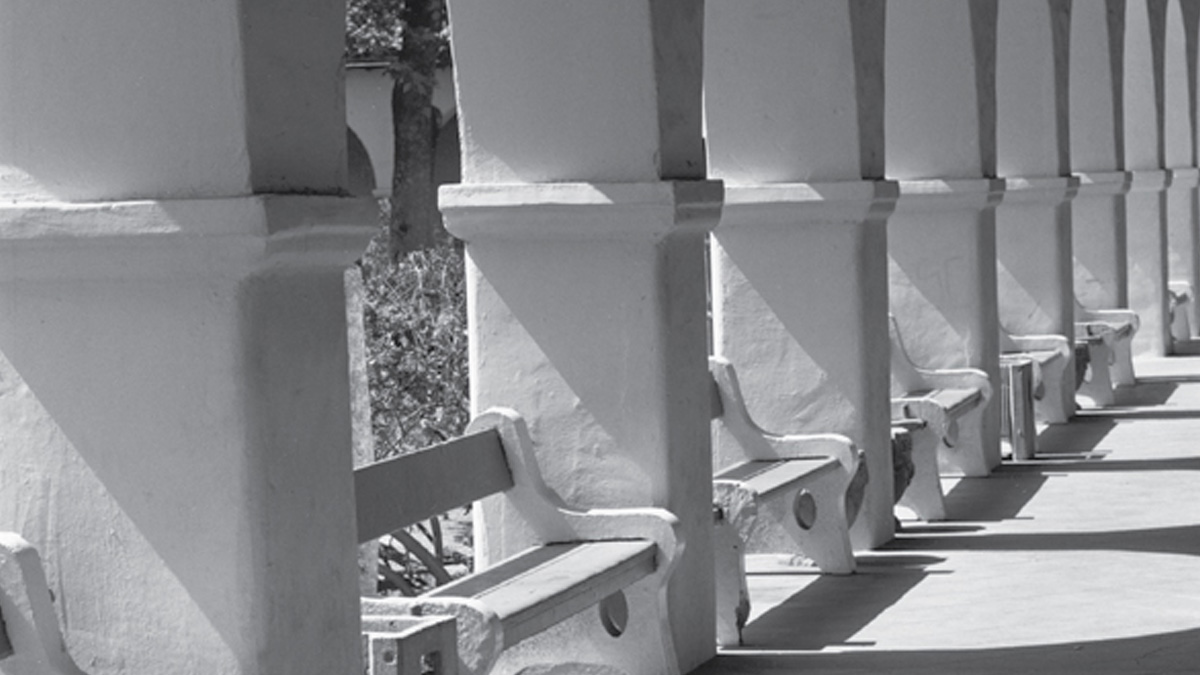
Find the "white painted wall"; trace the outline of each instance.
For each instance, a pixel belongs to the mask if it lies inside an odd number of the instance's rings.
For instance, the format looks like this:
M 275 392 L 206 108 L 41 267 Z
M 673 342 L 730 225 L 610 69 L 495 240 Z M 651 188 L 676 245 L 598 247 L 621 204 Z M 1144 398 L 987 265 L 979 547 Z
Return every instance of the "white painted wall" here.
M 1076 172 L 1105 172 L 1119 169 L 1116 140 L 1115 82 L 1111 67 L 1111 48 L 1106 2 L 1072 2 L 1070 41 L 1070 125 L 1072 170 Z
M 996 81 L 997 133 L 997 176 L 1050 177 L 1060 175 L 1055 52 L 1054 45 L 1052 8 L 1047 0 L 1005 0 L 998 4 Z
M 35 3 L 0 1 L 0 39 L 7 55 L 0 63 L 0 196 L 27 199 L 85 200 L 243 195 L 254 190 L 337 192 L 345 182 L 345 139 L 328 136 L 343 125 L 344 111 L 328 97 L 340 86 L 340 40 L 316 39 L 314 28 L 339 18 L 340 9 L 331 5 L 308 11 L 279 11 L 278 0 L 243 3 L 230 0 L 182 5 L 136 0 L 84 5 L 58 0 Z M 305 39 L 305 49 L 288 59 L 273 58 L 280 40 Z M 242 47 L 248 41 L 263 52 L 247 58 Z
M 735 184 L 846 180 L 861 179 L 858 110 L 850 8 L 847 2 L 796 2 L 788 0 L 755 0 L 751 2 L 708 2 L 706 21 L 705 89 L 708 160 L 710 176 Z
M 658 87 L 676 87 L 671 78 L 656 75 L 651 30 L 651 4 L 641 0 L 590 2 L 461 0 L 451 7 L 455 33 L 455 59 L 464 156 L 463 181 L 475 183 L 528 182 L 573 180 L 598 182 L 649 181 L 664 177 L 703 177 L 703 151 L 700 139 L 700 111 L 660 101 Z M 663 141 L 659 120 L 689 132 L 681 134 L 678 149 Z M 488 68 L 464 71 L 461 67 L 467 49 L 473 54 L 487 55 Z M 698 33 L 702 27 L 698 22 L 686 29 Z M 619 25 L 619 32 L 599 29 Z M 698 61 L 690 65 L 700 73 Z
M 970 4 L 955 0 L 910 0 L 903 3 L 890 3 L 887 9 L 886 58 L 887 95 L 885 136 L 887 177 L 899 180 L 976 177 L 981 175 L 980 134 L 976 94 L 976 60 L 973 52 Z

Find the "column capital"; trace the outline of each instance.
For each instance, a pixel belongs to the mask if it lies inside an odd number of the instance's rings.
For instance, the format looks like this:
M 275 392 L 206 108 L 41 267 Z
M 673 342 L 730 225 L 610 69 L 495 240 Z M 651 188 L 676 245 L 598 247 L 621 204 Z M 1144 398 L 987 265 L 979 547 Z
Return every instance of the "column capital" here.
M 772 183 L 753 185 L 727 185 L 720 229 L 725 230 L 734 227 L 776 226 L 803 223 L 823 223 L 827 224 L 856 223 L 873 220 L 882 222 L 892 211 L 900 192 L 898 183 L 894 181 L 844 181 L 815 183 Z
M 439 206 L 444 216 L 446 228 L 455 236 L 468 242 L 499 239 L 607 239 L 622 237 L 657 239 L 688 232 L 702 234 L 714 228 L 720 216 L 724 192 L 722 182 L 705 180 L 625 183 L 460 184 L 444 186 L 439 191 Z
M 1169 169 L 1171 176 L 1170 187 L 1175 188 L 1195 188 L 1200 186 L 1200 168 L 1192 167 L 1184 167 L 1186 168 Z
M 1151 169 L 1149 170 L 1135 170 L 1128 172 L 1130 176 L 1130 181 L 1129 192 L 1147 192 L 1160 191 L 1170 187 L 1172 176 L 1170 171 L 1159 169 Z
M 995 206 L 1004 198 L 1005 180 L 993 178 L 964 179 L 898 181 L 899 195 L 896 211 L 921 212 L 979 210 Z
M 0 279 L 118 278 L 201 275 L 240 270 L 249 273 L 264 266 L 291 265 L 345 267 L 358 258 L 377 229 L 375 205 L 371 200 L 321 196 L 259 195 L 233 198 L 180 200 L 154 200 L 73 204 L 57 202 L 0 205 L 0 254 L 6 259 Z
M 1004 205 L 1013 204 L 1038 205 L 1055 204 L 1073 199 L 1078 192 L 1080 181 L 1079 176 L 1065 176 L 1063 177 L 1040 177 L 1034 178 L 1012 177 L 1005 179 L 1005 189 L 1003 199 Z
M 1120 195 L 1129 191 L 1131 184 L 1131 174 L 1123 171 L 1103 171 L 1099 172 L 1078 172 L 1073 175 L 1079 179 L 1078 196 Z

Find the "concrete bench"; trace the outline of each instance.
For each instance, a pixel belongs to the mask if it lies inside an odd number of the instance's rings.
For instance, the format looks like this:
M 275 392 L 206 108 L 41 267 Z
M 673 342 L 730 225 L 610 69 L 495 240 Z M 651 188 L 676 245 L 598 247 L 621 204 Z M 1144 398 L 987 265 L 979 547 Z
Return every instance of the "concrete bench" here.
M 1068 404 L 1073 401 L 1075 373 L 1069 367 L 1073 351 L 1072 342 L 1062 335 L 1014 335 L 1002 329 L 1000 335 L 1000 351 L 1003 356 L 1024 357 L 1033 363 L 1032 404 L 1036 419 L 1048 423 L 1067 423 L 1074 412 L 1073 408 L 1067 409 Z
M 863 454 L 848 437 L 837 434 L 777 434 L 761 429 L 749 414 L 734 366 L 723 357 L 709 357 L 712 377 L 712 410 L 714 455 L 725 458 L 727 465 L 714 467 L 714 499 L 724 520 L 738 533 L 745 554 L 790 554 L 798 565 L 810 565 L 827 574 L 850 574 L 856 569 L 848 531 L 860 507 L 867 476 Z M 737 644 L 733 631 L 721 630 L 741 609 L 723 602 L 718 605 L 718 644 Z M 742 583 L 739 572 L 727 564 L 718 569 L 718 597 L 736 598 L 730 588 Z
M 814 567 L 827 574 L 851 574 L 856 567 L 848 532 L 860 507 L 867 478 L 863 454 L 847 437 L 836 434 L 775 434 L 761 429 L 749 414 L 735 368 L 727 359 L 710 356 L 711 390 L 710 410 L 713 424 L 715 519 L 717 523 L 717 641 L 720 646 L 738 645 L 747 609 L 745 603 L 744 554 L 786 554 L 793 565 Z M 739 550 L 738 556 L 728 553 L 732 546 Z M 733 533 L 733 540 L 723 537 L 723 533 Z
M 1185 280 L 1177 280 L 1168 282 L 1168 290 L 1171 327 L 1170 331 L 1172 339 L 1175 343 L 1191 341 L 1192 333 L 1190 315 L 1193 310 L 1192 306 L 1194 294 L 1191 283 Z
M 1085 308 L 1076 301 L 1076 323 L 1075 328 L 1077 337 L 1099 337 L 1105 340 L 1106 345 L 1112 353 L 1111 360 L 1112 365 L 1111 381 L 1116 386 L 1131 386 L 1136 383 L 1132 355 L 1132 340 L 1140 326 L 1140 320 L 1136 313 L 1127 309 L 1094 310 Z
M 1115 402 L 1115 393 L 1116 385 L 1113 379 L 1115 357 L 1112 347 L 1112 334 L 1109 330 L 1091 335 L 1077 334 L 1076 339 L 1077 361 L 1076 373 L 1077 393 L 1091 399 L 1094 405 L 1101 407 L 1112 406 Z
M 0 675 L 82 675 L 83 671 L 79 669 L 69 654 L 55 614 L 40 557 L 34 547 L 16 533 L 0 531 Z
M 774 434 L 759 427 L 749 414 L 734 367 L 722 357 L 710 357 L 710 368 L 713 379 L 713 443 L 720 446 L 725 457 L 735 457 L 739 460 L 714 470 L 714 488 L 716 501 L 745 540 L 747 553 L 794 553 L 825 573 L 846 574 L 853 572 L 856 566 L 847 533 L 861 503 L 861 489 L 850 490 L 855 478 L 866 481 L 864 455 L 849 438 L 839 434 Z
M 488 497 L 508 499 L 537 544 L 523 552 L 417 597 L 362 598 L 363 627 L 386 636 L 400 633 L 378 623 L 388 618 L 450 616 L 456 617 L 457 669 L 465 675 L 518 672 L 527 668 L 559 666 L 600 673 L 657 674 L 679 672 L 666 615 L 666 583 L 682 545 L 676 517 L 663 509 L 647 508 L 575 510 L 567 506 L 542 480 L 524 420 L 513 410 L 493 409 L 473 420 L 465 437 L 355 470 L 358 539 L 362 543 L 456 507 Z
M 1037 436 L 1035 421 L 1034 405 L 1038 397 L 1034 391 L 1038 383 L 1039 363 L 1023 353 L 1013 354 L 1002 354 L 1000 358 L 1001 402 L 1001 439 L 1009 445 L 1012 460 L 1030 460 L 1035 456 Z
M 944 520 L 946 516 L 944 495 L 940 479 L 937 454 L 940 441 L 937 435 L 924 420 L 900 417 L 892 419 L 892 435 L 893 454 L 907 457 L 907 461 L 902 466 L 894 461 L 895 473 L 895 487 L 894 500 L 897 505 L 908 508 L 920 519 L 928 522 Z M 893 410 L 893 416 L 899 411 Z
M 914 460 L 928 454 L 915 449 L 923 442 L 936 442 L 939 473 L 958 473 L 968 476 L 986 476 L 990 470 L 981 445 L 983 413 L 992 395 L 992 387 L 985 372 L 973 368 L 929 369 L 914 364 L 905 347 L 894 316 L 888 322 L 891 345 L 891 412 L 893 420 L 915 419 L 923 422 L 925 426 L 914 434 Z M 969 428 L 968 442 L 960 443 L 960 428 Z M 917 467 L 918 474 L 922 474 L 922 467 Z

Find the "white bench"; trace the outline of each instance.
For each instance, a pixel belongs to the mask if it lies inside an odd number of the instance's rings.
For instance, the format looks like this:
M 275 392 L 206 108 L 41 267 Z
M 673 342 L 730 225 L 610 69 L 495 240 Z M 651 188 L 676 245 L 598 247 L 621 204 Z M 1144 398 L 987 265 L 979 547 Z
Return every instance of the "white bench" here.
M 33 546 L 16 533 L 0 532 L 0 651 L 0 675 L 83 675 L 69 654 L 53 608 L 40 557 Z
M 1190 315 L 1193 310 L 1192 306 L 1193 300 L 1193 291 L 1191 283 L 1185 280 L 1176 280 L 1168 282 L 1168 291 L 1170 304 L 1171 334 L 1173 342 L 1185 342 L 1191 340 L 1192 334 Z
M 666 583 L 683 544 L 676 517 L 660 508 L 574 510 L 566 505 L 542 480 L 524 420 L 513 410 L 493 409 L 473 420 L 465 437 L 355 470 L 358 539 L 364 542 L 462 505 L 487 497 L 509 500 L 538 544 L 533 548 L 414 598 L 362 598 L 363 627 L 386 636 L 400 634 L 377 624 L 388 617 L 454 616 L 457 620 L 457 668 L 465 675 L 518 672 L 532 667 L 564 666 L 590 672 L 656 675 L 679 673 L 666 612 Z
M 715 499 L 742 536 L 748 553 L 796 553 L 825 573 L 844 574 L 854 572 L 855 564 L 848 533 L 861 502 L 863 484 L 851 490 L 856 475 L 861 483 L 867 478 L 863 454 L 848 437 L 838 434 L 775 434 L 761 429 L 750 416 L 733 365 L 721 357 L 709 357 L 714 386 L 713 407 L 713 441 L 726 457 L 736 457 L 740 460 L 714 470 Z
M 1037 439 L 1034 406 L 1039 397 L 1035 390 L 1038 382 L 1039 364 L 1025 353 L 1000 355 L 1001 405 L 1001 434 L 1011 450 L 1011 458 L 1015 460 L 1027 460 L 1035 457 Z
M 1140 319 L 1134 311 L 1126 309 L 1117 309 L 1095 310 L 1085 308 L 1076 301 L 1075 322 L 1076 336 L 1101 337 L 1111 352 L 1111 380 L 1114 386 L 1133 386 L 1136 380 L 1132 358 L 1132 340 L 1140 326 Z M 1094 358 L 1092 362 L 1094 368 L 1096 363 Z
M 1103 331 L 1092 335 L 1077 333 L 1075 345 L 1085 353 L 1087 358 L 1080 358 L 1077 350 L 1077 393 L 1091 399 L 1094 405 L 1101 407 L 1112 406 L 1115 402 L 1115 393 L 1116 385 L 1113 379 L 1115 357 L 1112 347 L 1112 331 Z
M 920 367 L 913 363 L 904 345 L 894 316 L 890 316 L 889 331 L 891 342 L 891 414 L 893 420 L 917 419 L 924 423 L 923 428 L 913 430 L 914 463 L 930 454 L 917 448 L 932 443 L 937 449 L 937 467 L 917 466 L 913 483 L 906 493 L 931 488 L 929 474 L 958 473 L 967 476 L 985 476 L 991 471 L 981 445 L 983 414 L 992 395 L 992 387 L 983 371 L 972 368 L 932 369 Z M 960 430 L 968 427 L 968 443 L 960 443 Z
M 1002 355 L 1024 357 L 1033 362 L 1033 408 L 1037 419 L 1047 423 L 1067 423 L 1074 412 L 1065 408 L 1066 402 L 1073 399 L 1075 372 L 1069 368 L 1073 350 L 1072 342 L 1062 335 L 1015 335 L 1001 329 L 1000 338 L 1000 350 Z M 1071 392 L 1073 396 L 1064 396 L 1064 392 Z
M 710 356 L 714 457 L 725 457 L 726 466 L 714 465 L 714 499 L 726 521 L 738 532 L 746 554 L 789 554 L 799 565 L 810 565 L 827 574 L 850 574 L 856 569 L 848 530 L 857 515 L 868 476 L 863 454 L 848 437 L 837 434 L 775 434 L 761 429 L 749 414 L 734 367 L 727 359 Z M 736 598 L 732 591 L 722 591 L 741 583 L 740 574 L 727 564 L 718 570 L 718 597 Z M 718 627 L 730 624 L 729 617 L 737 615 L 740 607 L 724 602 L 718 604 Z M 718 630 L 718 644 L 736 644 L 735 635 L 727 630 Z

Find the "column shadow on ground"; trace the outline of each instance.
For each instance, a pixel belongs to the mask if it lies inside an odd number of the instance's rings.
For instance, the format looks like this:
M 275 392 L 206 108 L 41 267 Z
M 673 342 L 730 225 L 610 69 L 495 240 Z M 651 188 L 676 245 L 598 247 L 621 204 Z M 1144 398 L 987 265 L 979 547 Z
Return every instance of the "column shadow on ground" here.
M 857 573 L 845 576 L 823 575 L 783 602 L 763 614 L 745 628 L 743 649 L 817 650 L 830 646 L 852 646 L 851 638 L 930 574 L 923 568 L 942 562 L 945 558 L 916 554 L 893 553 L 860 559 Z
M 1200 556 L 1200 524 L 1170 527 L 1071 533 L 1059 532 L 1023 534 L 1001 533 L 992 534 L 900 535 L 885 550 L 912 552 L 971 551 L 1122 551 L 1128 552 Z
M 825 674 L 896 674 L 969 673 L 980 675 L 1019 673 L 1159 673 L 1195 673 L 1200 659 L 1200 627 L 1176 632 L 1084 642 L 1014 647 L 950 650 L 863 651 L 790 653 L 723 653 L 693 673 L 697 675 L 771 675 L 788 673 Z

